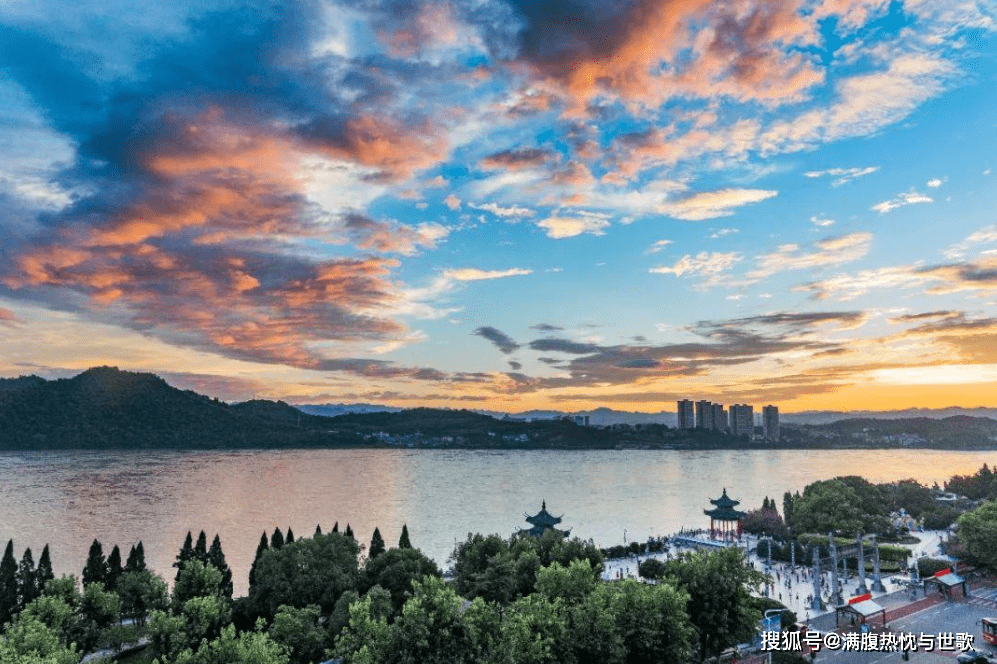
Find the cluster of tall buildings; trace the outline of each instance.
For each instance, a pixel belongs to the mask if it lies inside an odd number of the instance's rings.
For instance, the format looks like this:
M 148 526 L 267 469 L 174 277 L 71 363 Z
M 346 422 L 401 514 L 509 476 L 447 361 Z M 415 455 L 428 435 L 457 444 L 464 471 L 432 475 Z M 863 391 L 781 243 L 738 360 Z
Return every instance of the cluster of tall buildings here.
M 737 436 L 744 435 L 751 437 L 754 433 L 754 415 L 753 406 L 745 404 L 735 404 L 730 406 L 729 411 L 723 405 L 704 400 L 694 402 L 690 400 L 678 400 L 678 429 L 691 429 L 696 428 L 717 430 Z M 778 406 L 768 405 L 762 408 L 763 437 L 767 440 L 775 441 L 780 440 Z

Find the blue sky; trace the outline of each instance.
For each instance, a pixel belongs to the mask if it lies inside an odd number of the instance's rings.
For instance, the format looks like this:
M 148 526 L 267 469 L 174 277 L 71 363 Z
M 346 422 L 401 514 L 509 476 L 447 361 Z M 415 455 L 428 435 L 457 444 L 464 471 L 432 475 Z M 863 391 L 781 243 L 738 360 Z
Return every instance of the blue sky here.
M 987 2 L 637 0 L 627 3 L 484 0 L 480 2 L 330 2 L 193 4 L 8 2 L 0 14 L 0 375 L 66 376 L 98 363 L 160 373 L 176 384 L 233 400 L 262 396 L 300 402 L 357 401 L 520 410 L 537 407 L 671 410 L 679 397 L 779 405 L 785 410 L 997 405 L 989 388 L 997 377 L 997 222 L 994 218 L 995 4 Z

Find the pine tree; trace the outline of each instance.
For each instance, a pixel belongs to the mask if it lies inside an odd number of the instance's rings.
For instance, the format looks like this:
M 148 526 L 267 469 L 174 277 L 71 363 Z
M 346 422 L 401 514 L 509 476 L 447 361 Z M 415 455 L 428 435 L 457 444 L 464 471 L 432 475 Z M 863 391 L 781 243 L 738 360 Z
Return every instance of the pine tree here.
M 30 602 L 37 597 L 37 590 L 35 576 L 35 570 L 32 552 L 30 548 L 26 548 L 23 555 L 16 574 L 18 593 L 18 610 L 22 609 Z
M 355 537 L 351 527 L 349 523 L 348 523 L 346 527 L 345 534 L 348 538 L 355 539 Z
M 318 523 L 316 526 L 316 529 L 314 534 L 315 536 L 319 536 L 322 535 L 321 527 Z
M 117 580 L 123 572 L 121 554 L 118 545 L 115 545 L 112 550 L 107 559 L 107 566 L 108 572 L 106 585 L 106 589 L 112 591 L 116 590 Z
M 221 547 L 220 538 L 217 533 L 207 554 L 209 563 L 222 572 L 223 576 L 222 580 L 221 589 L 224 596 L 231 599 L 233 592 L 232 572 L 227 564 L 224 554 Z
M 792 527 L 793 509 L 793 495 L 788 491 L 784 493 L 783 500 L 783 514 L 784 520 L 787 526 Z
M 209 562 L 208 557 L 206 534 L 202 529 L 199 534 L 194 550 L 194 559 L 195 559 L 203 563 Z
M 18 592 L 17 581 L 18 566 L 13 551 L 13 541 L 9 539 L 4 555 L 0 564 L 0 626 L 11 620 L 17 608 L 17 596 Z
M 191 531 L 188 531 L 187 535 L 181 550 L 178 554 L 173 566 L 179 569 L 188 561 L 194 558 L 193 540 Z
M 270 543 L 270 548 L 275 550 L 279 550 L 284 544 L 284 537 L 279 528 L 275 528 L 275 530 L 271 538 Z
M 331 532 L 334 533 L 339 533 L 338 521 L 336 522 L 335 522 L 334 526 Z
M 369 549 L 369 559 L 372 560 L 386 551 L 385 543 L 377 527 L 375 527 Z
M 269 549 L 266 531 L 264 531 L 261 536 L 249 574 L 249 585 L 251 589 L 254 585 L 255 581 L 255 573 L 257 565 L 263 553 Z
M 409 549 L 413 548 L 410 541 L 407 526 L 407 524 L 403 524 L 402 532 L 399 540 L 398 547 L 402 549 Z
M 84 587 L 91 583 L 106 583 L 107 579 L 107 563 L 103 553 L 101 543 L 95 539 L 91 545 L 87 561 L 82 574 L 82 580 Z
M 286 544 L 290 544 L 294 542 L 294 536 L 291 527 L 288 527 L 287 534 L 285 541 Z
M 142 541 L 140 541 L 133 547 L 133 553 L 130 553 L 126 566 L 126 571 L 146 571 L 146 565 L 144 557 L 144 547 Z
M 48 543 L 43 547 L 43 550 L 39 560 L 35 575 L 35 579 L 36 589 L 39 597 L 43 593 L 48 582 L 54 578 L 54 574 L 51 563 Z

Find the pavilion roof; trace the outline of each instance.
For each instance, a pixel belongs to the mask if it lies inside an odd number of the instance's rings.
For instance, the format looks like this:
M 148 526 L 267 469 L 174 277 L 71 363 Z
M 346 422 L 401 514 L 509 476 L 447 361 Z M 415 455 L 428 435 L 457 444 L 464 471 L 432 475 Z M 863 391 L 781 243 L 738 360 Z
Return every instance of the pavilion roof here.
M 717 499 L 711 499 L 710 502 L 720 508 L 732 508 L 738 505 L 741 501 L 733 500 L 727 494 L 725 487 L 721 497 Z
M 526 521 L 536 527 L 546 528 L 551 527 L 561 522 L 563 518 L 554 516 L 547 511 L 545 501 L 543 501 L 541 511 L 534 516 L 526 515 Z
M 728 508 L 721 508 L 719 507 L 712 510 L 704 510 L 704 514 L 717 521 L 737 521 L 745 518 L 747 513 Z

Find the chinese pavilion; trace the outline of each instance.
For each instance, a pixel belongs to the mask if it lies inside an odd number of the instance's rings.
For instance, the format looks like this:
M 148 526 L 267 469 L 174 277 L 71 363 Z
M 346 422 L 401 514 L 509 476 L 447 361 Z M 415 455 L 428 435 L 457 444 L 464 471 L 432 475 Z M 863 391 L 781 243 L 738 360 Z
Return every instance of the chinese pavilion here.
M 553 516 L 546 509 L 545 499 L 542 503 L 541 511 L 535 515 L 524 514 L 527 522 L 531 524 L 531 528 L 523 531 L 531 535 L 539 537 L 543 535 L 548 529 L 552 529 L 561 522 L 562 518 Z M 570 531 L 559 531 L 565 537 L 570 536 Z
M 731 499 L 724 488 L 721 498 L 709 500 L 716 508 L 709 510 L 704 510 L 704 514 L 710 517 L 710 535 L 724 538 L 733 537 L 740 537 L 742 533 L 742 520 L 747 514 L 733 508 L 739 505 L 739 501 Z

